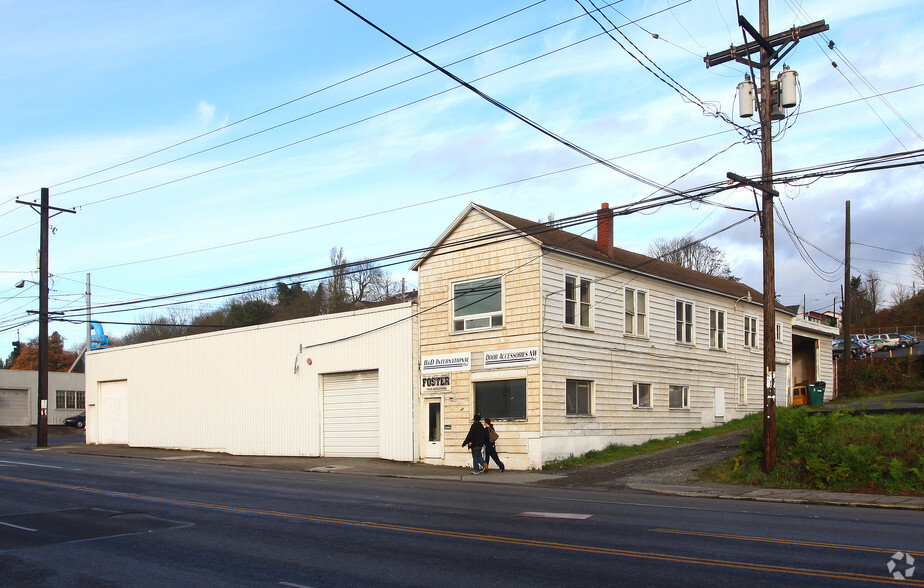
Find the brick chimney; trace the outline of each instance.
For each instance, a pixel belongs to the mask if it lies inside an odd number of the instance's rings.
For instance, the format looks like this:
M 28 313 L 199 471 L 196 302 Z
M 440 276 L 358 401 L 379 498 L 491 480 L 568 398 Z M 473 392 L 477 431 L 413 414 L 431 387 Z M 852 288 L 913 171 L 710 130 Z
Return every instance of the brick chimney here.
M 597 211 L 597 250 L 611 258 L 614 256 L 613 235 L 613 216 L 608 203 L 602 203 L 601 209 Z

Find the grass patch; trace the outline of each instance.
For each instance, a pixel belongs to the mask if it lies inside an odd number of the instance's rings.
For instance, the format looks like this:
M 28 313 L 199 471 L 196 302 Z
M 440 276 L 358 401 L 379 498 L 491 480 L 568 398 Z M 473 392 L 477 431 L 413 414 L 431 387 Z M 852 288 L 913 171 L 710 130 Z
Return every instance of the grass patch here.
M 641 444 L 631 446 L 616 444 L 612 444 L 604 449 L 591 451 L 581 456 L 574 456 L 546 463 L 542 469 L 551 470 L 569 467 L 601 464 L 628 458 L 674 447 L 678 445 L 719 435 L 752 428 L 759 425 L 762 421 L 762 413 L 756 413 L 737 419 L 716 427 L 694 430 L 667 438 L 651 440 Z
M 762 454 L 762 430 L 757 430 L 742 443 L 742 450 L 735 456 L 705 471 L 705 479 L 718 482 L 783 487 L 883 493 L 924 493 L 924 414 L 856 414 L 845 410 L 813 415 L 799 407 L 780 408 L 777 413 L 778 464 L 772 472 L 765 474 L 760 470 Z

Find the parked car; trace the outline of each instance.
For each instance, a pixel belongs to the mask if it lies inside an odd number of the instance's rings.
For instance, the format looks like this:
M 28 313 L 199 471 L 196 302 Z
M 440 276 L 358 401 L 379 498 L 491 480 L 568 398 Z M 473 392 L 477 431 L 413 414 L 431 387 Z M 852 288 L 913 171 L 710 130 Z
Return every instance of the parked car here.
M 912 347 L 920 343 L 920 339 L 914 336 L 906 335 L 899 335 L 902 342 L 902 347 Z
M 854 340 L 852 347 L 852 355 L 853 359 L 865 359 L 868 354 L 866 345 L 858 342 Z M 838 360 L 842 358 L 844 354 L 844 345 L 842 339 L 835 339 L 832 343 L 832 351 L 834 359 Z
M 879 340 L 883 343 L 881 345 L 877 345 L 880 350 L 885 350 L 897 348 L 900 346 L 897 340 L 893 338 L 888 334 L 879 334 L 874 337 Z
M 877 351 L 884 351 L 893 348 L 895 345 L 886 340 L 882 339 L 878 337 L 874 337 L 867 340 L 868 344 L 875 346 Z
M 64 424 L 67 426 L 82 429 L 85 427 L 85 413 L 81 413 L 81 414 L 69 417 L 64 420 Z

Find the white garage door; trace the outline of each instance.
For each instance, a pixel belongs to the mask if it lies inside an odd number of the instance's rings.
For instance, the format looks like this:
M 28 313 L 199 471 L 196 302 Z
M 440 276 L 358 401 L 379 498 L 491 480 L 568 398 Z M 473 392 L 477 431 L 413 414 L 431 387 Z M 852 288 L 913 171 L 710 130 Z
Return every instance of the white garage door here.
M 28 399 L 28 390 L 10 389 L 0 389 L 0 426 L 26 426 L 30 425 Z
M 378 371 L 364 371 L 339 374 L 331 374 L 323 376 L 323 455 L 328 456 L 380 457 L 379 404 Z

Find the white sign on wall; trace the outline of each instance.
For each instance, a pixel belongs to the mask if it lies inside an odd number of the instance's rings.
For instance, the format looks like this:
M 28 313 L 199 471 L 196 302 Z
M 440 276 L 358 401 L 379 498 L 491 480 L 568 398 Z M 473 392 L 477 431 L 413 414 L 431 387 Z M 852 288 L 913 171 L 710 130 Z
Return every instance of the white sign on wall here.
M 451 386 L 451 373 L 443 373 L 422 375 L 422 393 L 426 395 L 439 394 L 444 394 L 450 392 Z
M 421 370 L 423 374 L 443 372 L 464 371 L 469 371 L 471 364 L 471 355 L 469 352 L 452 354 L 422 357 L 422 366 Z
M 484 354 L 484 364 L 485 368 L 495 368 L 534 365 L 539 365 L 539 347 L 527 347 L 525 348 L 516 348 L 493 351 L 486 351 Z

